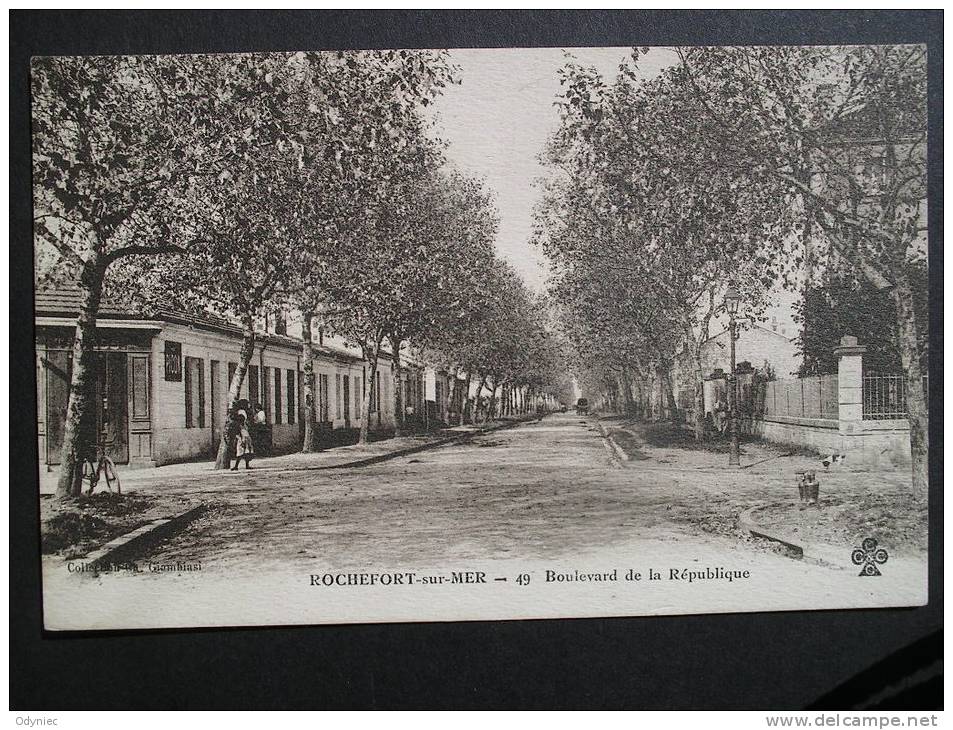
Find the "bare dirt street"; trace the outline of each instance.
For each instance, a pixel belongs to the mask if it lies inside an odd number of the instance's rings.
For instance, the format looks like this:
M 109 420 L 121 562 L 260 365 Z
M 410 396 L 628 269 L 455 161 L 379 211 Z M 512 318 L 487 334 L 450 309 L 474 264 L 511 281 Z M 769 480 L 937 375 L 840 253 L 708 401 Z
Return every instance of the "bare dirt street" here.
M 208 515 L 159 549 L 153 560 L 201 561 L 209 570 L 239 568 L 250 560 L 289 563 L 297 561 L 346 568 L 387 565 L 414 565 L 487 558 L 562 559 L 634 541 L 661 541 L 695 545 L 699 554 L 739 549 L 762 554 L 771 550 L 756 543 L 744 543 L 734 524 L 738 513 L 728 501 L 729 486 L 723 478 L 644 468 L 634 462 L 621 469 L 612 465 L 594 420 L 567 413 L 481 436 L 469 441 L 367 467 L 337 470 L 244 472 L 239 475 L 211 475 L 166 486 L 170 490 L 182 490 L 213 504 Z
M 712 462 L 700 469 L 660 462 L 649 447 L 648 458 L 619 465 L 611 460 L 595 418 L 557 414 L 457 443 L 363 467 L 206 472 L 149 483 L 147 491 L 209 504 L 207 514 L 139 560 L 136 571 L 76 575 L 65 562 L 51 557 L 44 566 L 44 589 L 57 609 L 46 614 L 48 628 L 247 625 L 412 620 L 500 619 L 915 605 L 925 600 L 926 556 L 891 553 L 888 569 L 876 580 L 858 578 L 849 547 L 837 548 L 838 564 L 794 559 L 737 529 L 738 513 L 760 499 L 775 501 L 791 497 L 785 466 L 771 466 L 777 473 L 728 471 Z M 416 575 L 413 586 L 330 586 L 314 579 L 392 574 Z M 577 574 L 615 572 L 619 579 L 604 583 L 578 582 Z M 475 585 L 455 585 L 453 573 L 486 576 Z M 717 570 L 732 571 L 741 581 L 717 580 Z M 700 581 L 687 580 L 690 571 L 699 571 Z M 642 581 L 625 577 L 637 570 Z

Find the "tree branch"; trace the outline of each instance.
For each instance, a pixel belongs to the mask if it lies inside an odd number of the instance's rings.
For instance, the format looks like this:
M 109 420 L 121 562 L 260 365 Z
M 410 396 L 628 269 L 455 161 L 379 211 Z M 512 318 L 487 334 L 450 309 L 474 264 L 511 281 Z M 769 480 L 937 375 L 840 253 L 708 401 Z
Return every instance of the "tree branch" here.
M 155 246 L 141 245 L 136 245 L 126 246 L 109 252 L 105 257 L 107 266 L 120 258 L 133 255 L 149 255 L 170 254 L 174 253 L 181 254 L 187 253 L 187 249 L 179 245 L 169 244 Z

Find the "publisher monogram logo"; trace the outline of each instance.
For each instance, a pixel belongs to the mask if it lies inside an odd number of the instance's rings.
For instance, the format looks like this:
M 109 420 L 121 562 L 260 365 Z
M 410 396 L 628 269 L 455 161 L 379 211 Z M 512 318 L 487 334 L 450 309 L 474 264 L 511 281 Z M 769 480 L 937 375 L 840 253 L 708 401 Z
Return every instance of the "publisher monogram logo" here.
M 888 554 L 885 549 L 877 547 L 878 541 L 874 538 L 867 538 L 863 540 L 860 548 L 855 548 L 852 553 L 852 562 L 856 565 L 862 566 L 859 575 L 860 577 L 871 576 L 880 576 L 881 572 L 877 566 L 879 564 L 884 564 L 888 558 Z

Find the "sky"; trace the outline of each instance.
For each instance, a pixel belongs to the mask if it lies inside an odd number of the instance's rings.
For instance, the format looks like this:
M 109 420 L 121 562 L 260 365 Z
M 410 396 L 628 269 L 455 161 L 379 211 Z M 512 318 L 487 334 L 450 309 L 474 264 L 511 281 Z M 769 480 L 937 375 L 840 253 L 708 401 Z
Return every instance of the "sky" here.
M 557 128 L 558 116 L 554 104 L 560 91 L 558 71 L 565 62 L 565 52 L 559 48 L 539 49 L 455 49 L 450 52 L 450 61 L 460 67 L 460 85 L 450 87 L 435 104 L 441 136 L 449 142 L 448 157 L 462 172 L 482 178 L 493 192 L 500 215 L 499 235 L 496 244 L 499 254 L 513 265 L 531 287 L 538 290 L 544 287 L 548 272 L 544 254 L 531 244 L 533 207 L 540 194 L 533 182 L 546 172 L 537 159 L 548 137 Z M 631 48 L 567 48 L 577 60 L 600 71 L 608 79 L 614 79 L 620 62 L 630 54 Z M 650 77 L 675 60 L 674 52 L 658 47 L 639 60 L 639 72 Z

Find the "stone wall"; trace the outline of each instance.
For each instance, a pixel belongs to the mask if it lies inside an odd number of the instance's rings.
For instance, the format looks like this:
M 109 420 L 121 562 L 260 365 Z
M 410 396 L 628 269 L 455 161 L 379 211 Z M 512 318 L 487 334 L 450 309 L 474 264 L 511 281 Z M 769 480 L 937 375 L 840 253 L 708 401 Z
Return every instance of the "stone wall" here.
M 863 416 L 863 356 L 866 350 L 854 337 L 844 336 L 835 351 L 838 356 L 838 406 L 836 419 L 782 417 L 777 415 L 755 419 L 745 418 L 740 420 L 741 432 L 754 434 L 773 442 L 801 446 L 815 449 L 823 455 L 835 453 L 846 455 L 848 464 L 855 467 L 867 467 L 873 469 L 909 464 L 911 460 L 908 423 L 905 419 L 865 420 Z
M 761 420 L 743 419 L 740 425 L 742 433 L 753 434 L 775 443 L 816 449 L 821 455 L 837 453 L 847 455 L 850 466 L 876 468 L 909 464 L 911 460 L 909 441 L 909 430 L 906 420 L 876 421 L 865 421 L 862 428 L 848 434 L 841 432 L 838 421 L 821 419 L 780 419 L 774 420 Z

